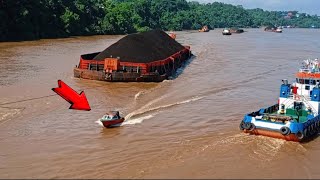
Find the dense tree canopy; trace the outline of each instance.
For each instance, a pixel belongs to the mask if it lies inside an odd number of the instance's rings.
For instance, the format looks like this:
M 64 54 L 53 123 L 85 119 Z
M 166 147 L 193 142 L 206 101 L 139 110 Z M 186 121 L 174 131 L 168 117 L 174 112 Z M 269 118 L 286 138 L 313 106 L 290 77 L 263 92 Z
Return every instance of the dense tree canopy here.
M 196 2 L 188 2 L 185 0 L 16 0 L 0 0 L 0 41 L 29 40 L 44 38 L 51 38 L 81 35 L 108 34 L 124 34 L 145 31 L 151 29 L 159 28 L 165 30 L 199 29 L 202 25 L 207 25 L 212 28 L 217 27 L 255 27 L 271 25 L 279 26 L 286 25 L 297 27 L 320 27 L 320 20 L 318 16 L 313 16 L 303 13 L 300 14 L 296 11 L 287 12 L 275 11 L 265 11 L 261 9 L 245 9 L 241 6 L 235 6 L 218 2 L 203 4 Z

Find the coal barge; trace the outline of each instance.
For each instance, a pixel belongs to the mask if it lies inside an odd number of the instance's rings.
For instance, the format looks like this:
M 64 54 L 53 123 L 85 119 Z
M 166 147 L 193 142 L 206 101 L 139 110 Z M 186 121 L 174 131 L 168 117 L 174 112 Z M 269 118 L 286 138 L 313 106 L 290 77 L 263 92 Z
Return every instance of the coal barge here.
M 99 52 L 81 55 L 79 64 L 74 69 L 74 77 L 79 78 L 115 82 L 160 82 L 175 74 L 177 69 L 181 67 L 192 55 L 189 46 L 183 46 L 176 41 L 163 31 L 159 30 L 152 30 L 147 32 L 132 34 L 126 36 L 103 51 Z

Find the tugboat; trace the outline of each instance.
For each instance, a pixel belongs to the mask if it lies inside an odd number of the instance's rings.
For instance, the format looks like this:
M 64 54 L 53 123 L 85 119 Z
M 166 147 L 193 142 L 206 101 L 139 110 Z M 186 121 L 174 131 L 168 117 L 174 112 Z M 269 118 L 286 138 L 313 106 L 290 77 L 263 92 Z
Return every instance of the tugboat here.
M 223 28 L 222 34 L 225 35 L 231 35 L 232 34 L 230 30 L 230 29 L 225 28 L 224 30 Z
M 113 127 L 114 126 L 122 123 L 125 119 L 126 118 L 120 117 L 119 111 L 109 111 L 111 112 L 107 112 L 100 120 L 104 127 L 109 128 Z
M 303 66 L 301 67 L 296 75 L 296 81 L 289 85 L 287 79 L 282 80 L 283 83 L 280 87 L 280 96 L 278 100 L 278 103 L 266 108 L 263 108 L 257 111 L 245 115 L 240 124 L 240 130 L 250 134 L 261 135 L 293 141 L 300 142 L 307 140 L 316 135 L 320 132 L 320 117 L 318 114 L 320 110 L 320 61 L 317 59 L 313 60 L 307 60 L 303 61 Z

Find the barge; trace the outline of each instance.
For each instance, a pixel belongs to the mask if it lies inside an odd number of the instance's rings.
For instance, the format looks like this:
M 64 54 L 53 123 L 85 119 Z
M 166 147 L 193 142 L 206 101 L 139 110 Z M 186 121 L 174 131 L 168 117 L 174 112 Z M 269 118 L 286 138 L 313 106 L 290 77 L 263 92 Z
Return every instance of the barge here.
M 79 78 L 115 82 L 160 82 L 175 74 L 177 69 L 181 67 L 192 55 L 190 50 L 190 46 L 182 46 L 165 32 L 158 30 L 154 30 L 147 32 L 128 35 L 106 49 L 104 51 L 81 55 L 79 64 L 74 69 L 74 77 Z
M 245 115 L 240 124 L 240 130 L 246 133 L 257 135 L 262 135 L 292 141 L 300 142 L 312 139 L 314 137 L 319 133 L 320 129 L 320 116 L 319 118 L 320 102 L 320 61 L 316 60 L 305 60 L 302 67 L 296 75 L 296 81 L 290 85 L 287 80 L 282 80 L 283 83 L 280 87 L 280 95 L 278 101 L 278 103 L 266 108 L 263 108 L 257 111 Z
M 282 84 L 280 87 L 280 95 L 278 101 L 278 103 L 266 108 L 263 108 L 257 111 L 245 115 L 240 124 L 240 130 L 251 134 L 269 136 L 269 137 L 278 138 L 290 141 L 302 142 L 310 139 L 319 133 L 320 129 L 320 119 L 319 115 L 320 105 L 320 69 L 319 67 L 320 61 L 316 60 L 305 60 L 302 67 L 296 75 L 296 81 L 290 85 L 286 79 L 282 80 Z

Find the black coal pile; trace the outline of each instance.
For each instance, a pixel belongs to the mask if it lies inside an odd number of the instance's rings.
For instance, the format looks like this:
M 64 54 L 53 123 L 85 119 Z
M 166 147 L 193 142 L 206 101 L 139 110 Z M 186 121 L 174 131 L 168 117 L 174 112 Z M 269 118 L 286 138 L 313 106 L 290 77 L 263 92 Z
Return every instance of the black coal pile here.
M 120 61 L 127 62 L 145 63 L 164 59 L 181 50 L 185 48 L 176 41 L 169 36 L 168 34 L 161 30 L 152 30 L 147 32 L 132 34 L 128 35 L 124 37 L 117 42 L 113 44 L 93 58 L 96 60 L 103 60 L 109 57 L 120 57 Z

